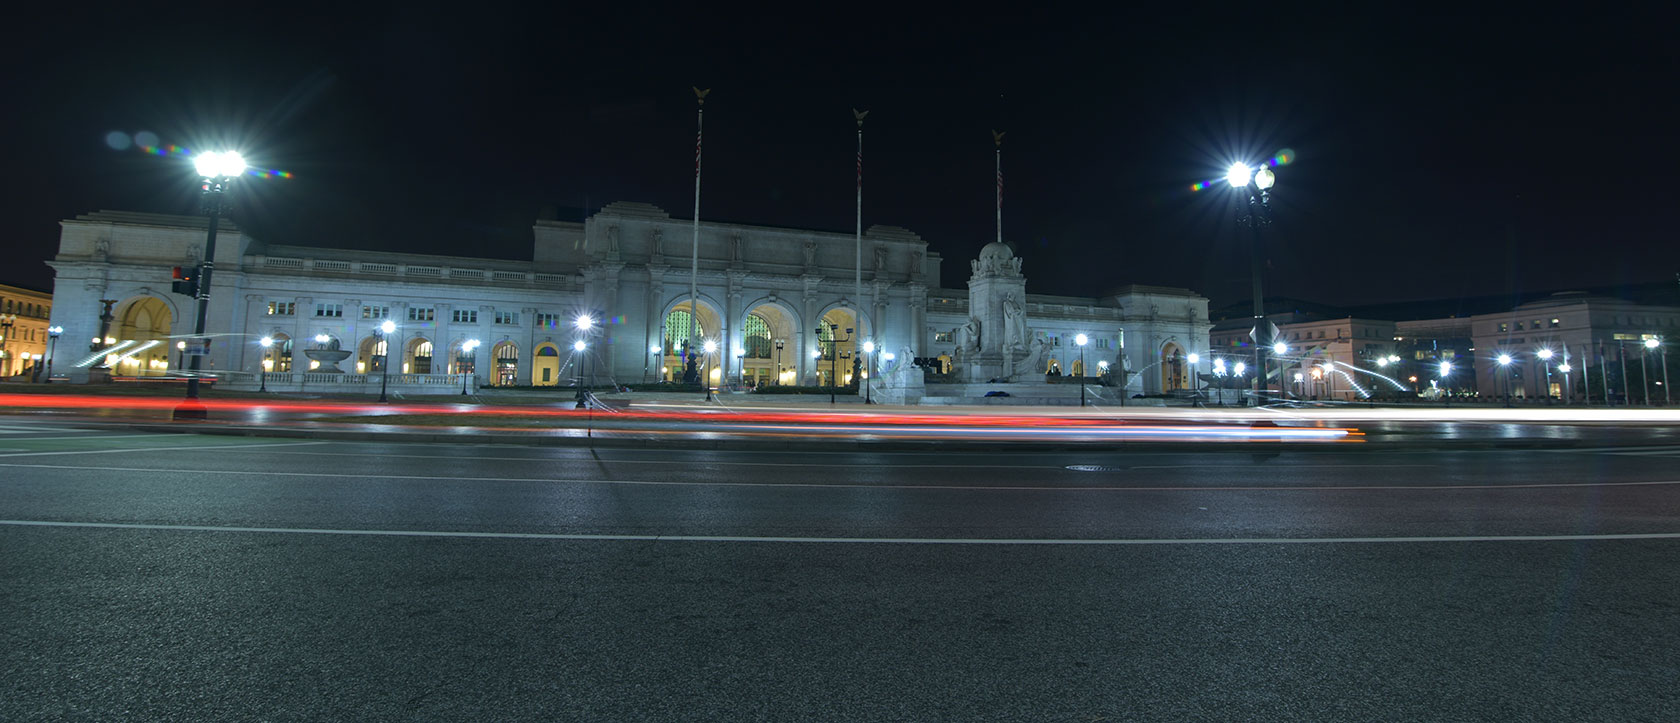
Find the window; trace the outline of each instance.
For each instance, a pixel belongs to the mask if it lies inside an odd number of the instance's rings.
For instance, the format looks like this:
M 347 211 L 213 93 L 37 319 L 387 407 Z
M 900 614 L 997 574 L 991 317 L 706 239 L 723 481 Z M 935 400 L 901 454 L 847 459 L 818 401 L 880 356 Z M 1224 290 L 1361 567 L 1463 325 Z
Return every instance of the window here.
M 1524 330 L 1524 326 L 1522 322 L 1519 321 L 1514 323 L 1514 328 L 1516 331 L 1520 331 Z
M 267 314 L 277 316 L 290 316 L 295 314 L 295 302 L 290 302 L 269 301 L 267 307 Z
M 949 342 L 953 341 L 953 332 L 936 332 L 934 342 L 939 343 Z
M 362 306 L 361 318 L 377 320 L 382 319 L 386 319 L 390 317 L 390 308 L 387 306 Z
M 341 304 L 326 304 L 316 304 L 315 317 L 341 318 L 343 315 L 343 309 Z
M 770 359 L 772 346 L 768 324 L 764 318 L 756 314 L 749 314 L 744 323 L 745 341 L 744 350 L 747 358 L 762 359 Z
M 408 307 L 408 321 L 419 322 L 429 322 L 434 320 L 435 310 L 430 307 Z
M 466 324 L 477 323 L 477 311 L 468 309 L 456 309 L 452 311 L 452 323 L 464 323 Z
M 1531 328 L 1534 329 L 1543 329 L 1542 320 L 1537 319 L 1533 320 Z
M 535 316 L 535 324 L 540 328 L 557 329 L 559 324 L 559 315 L 550 313 L 537 313 Z
M 1556 318 L 1550 319 L 1550 328 L 1558 328 L 1560 325 L 1560 319 Z
M 675 310 L 668 314 L 665 323 L 665 331 L 666 339 L 665 348 L 669 354 L 675 355 L 681 353 L 683 343 L 689 339 L 691 320 L 690 314 L 685 310 Z M 699 340 L 703 339 L 706 333 L 703 326 L 697 326 Z M 825 322 L 824 329 L 828 328 Z
M 518 312 L 509 311 L 496 311 L 494 317 L 494 323 L 500 325 L 515 325 L 519 324 Z
M 1510 332 L 1510 323 L 1498 323 L 1498 332 Z

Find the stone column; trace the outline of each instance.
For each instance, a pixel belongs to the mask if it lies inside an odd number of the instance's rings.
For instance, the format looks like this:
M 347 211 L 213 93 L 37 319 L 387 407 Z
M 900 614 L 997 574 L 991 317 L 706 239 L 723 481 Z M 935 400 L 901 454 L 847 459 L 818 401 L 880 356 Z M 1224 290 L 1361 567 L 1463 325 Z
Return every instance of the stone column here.
M 918 283 L 912 283 L 909 288 L 909 301 L 911 308 L 911 326 L 910 333 L 906 341 L 917 357 L 928 356 L 923 350 L 929 348 L 926 336 L 926 287 Z
M 310 361 L 303 352 L 313 341 L 313 334 L 308 330 L 314 313 L 313 297 L 296 297 L 294 303 L 294 327 L 291 342 L 292 349 L 289 361 L 291 372 L 300 374 L 307 372 Z

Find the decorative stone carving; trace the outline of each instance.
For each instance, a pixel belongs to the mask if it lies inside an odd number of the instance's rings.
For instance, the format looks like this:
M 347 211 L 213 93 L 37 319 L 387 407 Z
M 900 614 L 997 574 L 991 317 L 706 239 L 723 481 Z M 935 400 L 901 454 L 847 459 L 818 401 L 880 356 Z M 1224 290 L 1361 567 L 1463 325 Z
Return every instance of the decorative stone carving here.
M 958 329 L 959 339 L 959 350 L 965 352 L 978 352 L 981 347 L 981 323 L 978 318 L 970 317 L 964 325 Z
M 1004 349 L 1009 350 L 1020 350 L 1025 348 L 1027 344 L 1027 330 L 1024 310 L 1013 294 L 1007 294 L 1002 301 L 1002 305 L 1004 316 Z
M 804 257 L 804 266 L 808 269 L 813 268 L 815 261 L 815 257 L 817 246 L 815 240 L 806 240 L 803 247 Z
M 876 273 L 885 273 L 887 266 L 887 260 L 888 252 L 885 246 L 877 246 L 874 250 L 874 269 Z
M 655 227 L 651 233 L 652 256 L 656 259 L 662 259 L 664 255 L 663 244 L 664 239 L 662 229 Z

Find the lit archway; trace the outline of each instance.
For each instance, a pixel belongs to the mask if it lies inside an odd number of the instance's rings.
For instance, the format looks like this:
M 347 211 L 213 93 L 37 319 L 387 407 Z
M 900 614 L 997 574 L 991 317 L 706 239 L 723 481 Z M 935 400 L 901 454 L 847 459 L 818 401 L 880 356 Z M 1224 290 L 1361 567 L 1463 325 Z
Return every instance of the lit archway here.
M 1164 391 L 1171 391 L 1183 389 L 1188 386 L 1186 355 L 1181 347 L 1174 342 L 1168 342 L 1162 346 L 1160 359 L 1161 387 Z
M 537 386 L 559 386 L 560 358 L 558 348 L 554 343 L 543 342 L 536 347 L 533 362 L 533 370 L 532 385 Z
M 717 312 L 703 297 L 700 301 L 697 314 L 691 315 L 690 299 L 684 297 L 667 306 L 661 330 L 662 351 L 661 367 L 670 369 L 671 379 L 684 381 L 686 363 L 682 356 L 686 348 L 693 359 L 698 374 L 710 376 L 721 372 L 719 363 L 726 352 L 726 341 L 719 336 L 721 326 Z M 709 354 L 704 351 L 705 341 L 713 341 L 715 351 Z
M 787 385 L 796 384 L 800 351 L 796 340 L 800 338 L 798 319 L 791 307 L 779 300 L 763 300 L 750 306 L 742 321 L 741 332 L 743 356 L 739 372 L 743 382 L 755 386 L 774 384 Z
M 280 373 L 289 373 L 293 367 L 293 342 L 289 335 L 282 332 L 276 332 L 270 335 L 273 344 L 267 349 L 262 362 L 264 369 L 269 372 Z
M 409 341 L 405 350 L 405 360 L 403 366 L 403 374 L 433 374 L 433 343 L 422 336 Z
M 518 369 L 519 355 L 517 346 L 512 341 L 503 341 L 498 343 L 493 347 L 492 354 L 494 365 L 492 384 L 496 386 L 515 386 L 518 382 Z
M 171 335 L 173 315 L 170 308 L 163 300 L 149 296 L 142 296 L 125 302 L 118 313 L 114 333 L 120 347 L 106 358 L 113 374 L 132 376 L 162 376 L 168 373 L 170 357 L 176 350 Z
M 382 369 L 382 361 L 387 353 L 388 343 L 383 337 L 373 336 L 367 336 L 358 345 L 356 368 L 356 373 L 379 373 Z
M 862 342 L 860 325 L 854 312 L 848 308 L 836 307 L 826 311 L 814 327 L 817 338 L 816 350 L 820 352 L 815 369 L 820 385 L 829 385 L 832 379 L 837 379 L 836 384 L 841 386 L 850 385 L 861 368 L 861 359 L 856 355 Z

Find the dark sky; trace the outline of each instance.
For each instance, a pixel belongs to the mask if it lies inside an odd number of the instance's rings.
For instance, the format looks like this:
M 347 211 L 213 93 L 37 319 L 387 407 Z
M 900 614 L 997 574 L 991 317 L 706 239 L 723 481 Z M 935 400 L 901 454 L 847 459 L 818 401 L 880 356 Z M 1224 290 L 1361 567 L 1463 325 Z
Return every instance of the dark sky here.
M 687 218 L 692 202 L 693 85 L 709 87 L 703 219 L 848 231 L 853 224 L 853 107 L 867 109 L 865 222 L 908 226 L 946 257 L 944 285 L 961 287 L 975 252 L 993 236 L 992 128 L 1004 129 L 1005 235 L 1019 249 L 1032 292 L 1094 295 L 1123 283 L 1189 286 L 1224 304 L 1248 294 L 1247 238 L 1235 230 L 1229 190 L 1188 191 L 1235 159 L 1260 160 L 1287 146 L 1299 160 L 1279 170 L 1266 292 L 1338 305 L 1672 280 L 1680 266 L 1671 178 L 1680 166 L 1680 76 L 1670 16 L 1586 14 L 1419 15 L 1389 8 L 1289 17 L 1262 3 L 1245 12 L 1208 4 L 1177 14 L 1085 14 L 1021 4 L 988 11 L 977 5 L 925 15 L 831 4 L 774 15 L 647 10 L 619 15 L 452 4 L 441 9 L 332 7 L 258 14 L 230 4 L 97 10 L 62 2 L 64 15 L 26 18 L 0 50 L 6 73 L 7 193 L 0 194 L 5 250 L 0 282 L 48 288 L 60 219 L 100 208 L 190 214 L 196 189 L 189 164 L 107 147 L 107 133 L 151 131 L 164 141 L 197 148 L 232 142 L 257 164 L 294 172 L 294 179 L 245 181 L 233 218 L 267 242 L 517 258 L 529 254 L 530 226 L 543 207 L 597 207 L 613 200 L 645 200 Z

